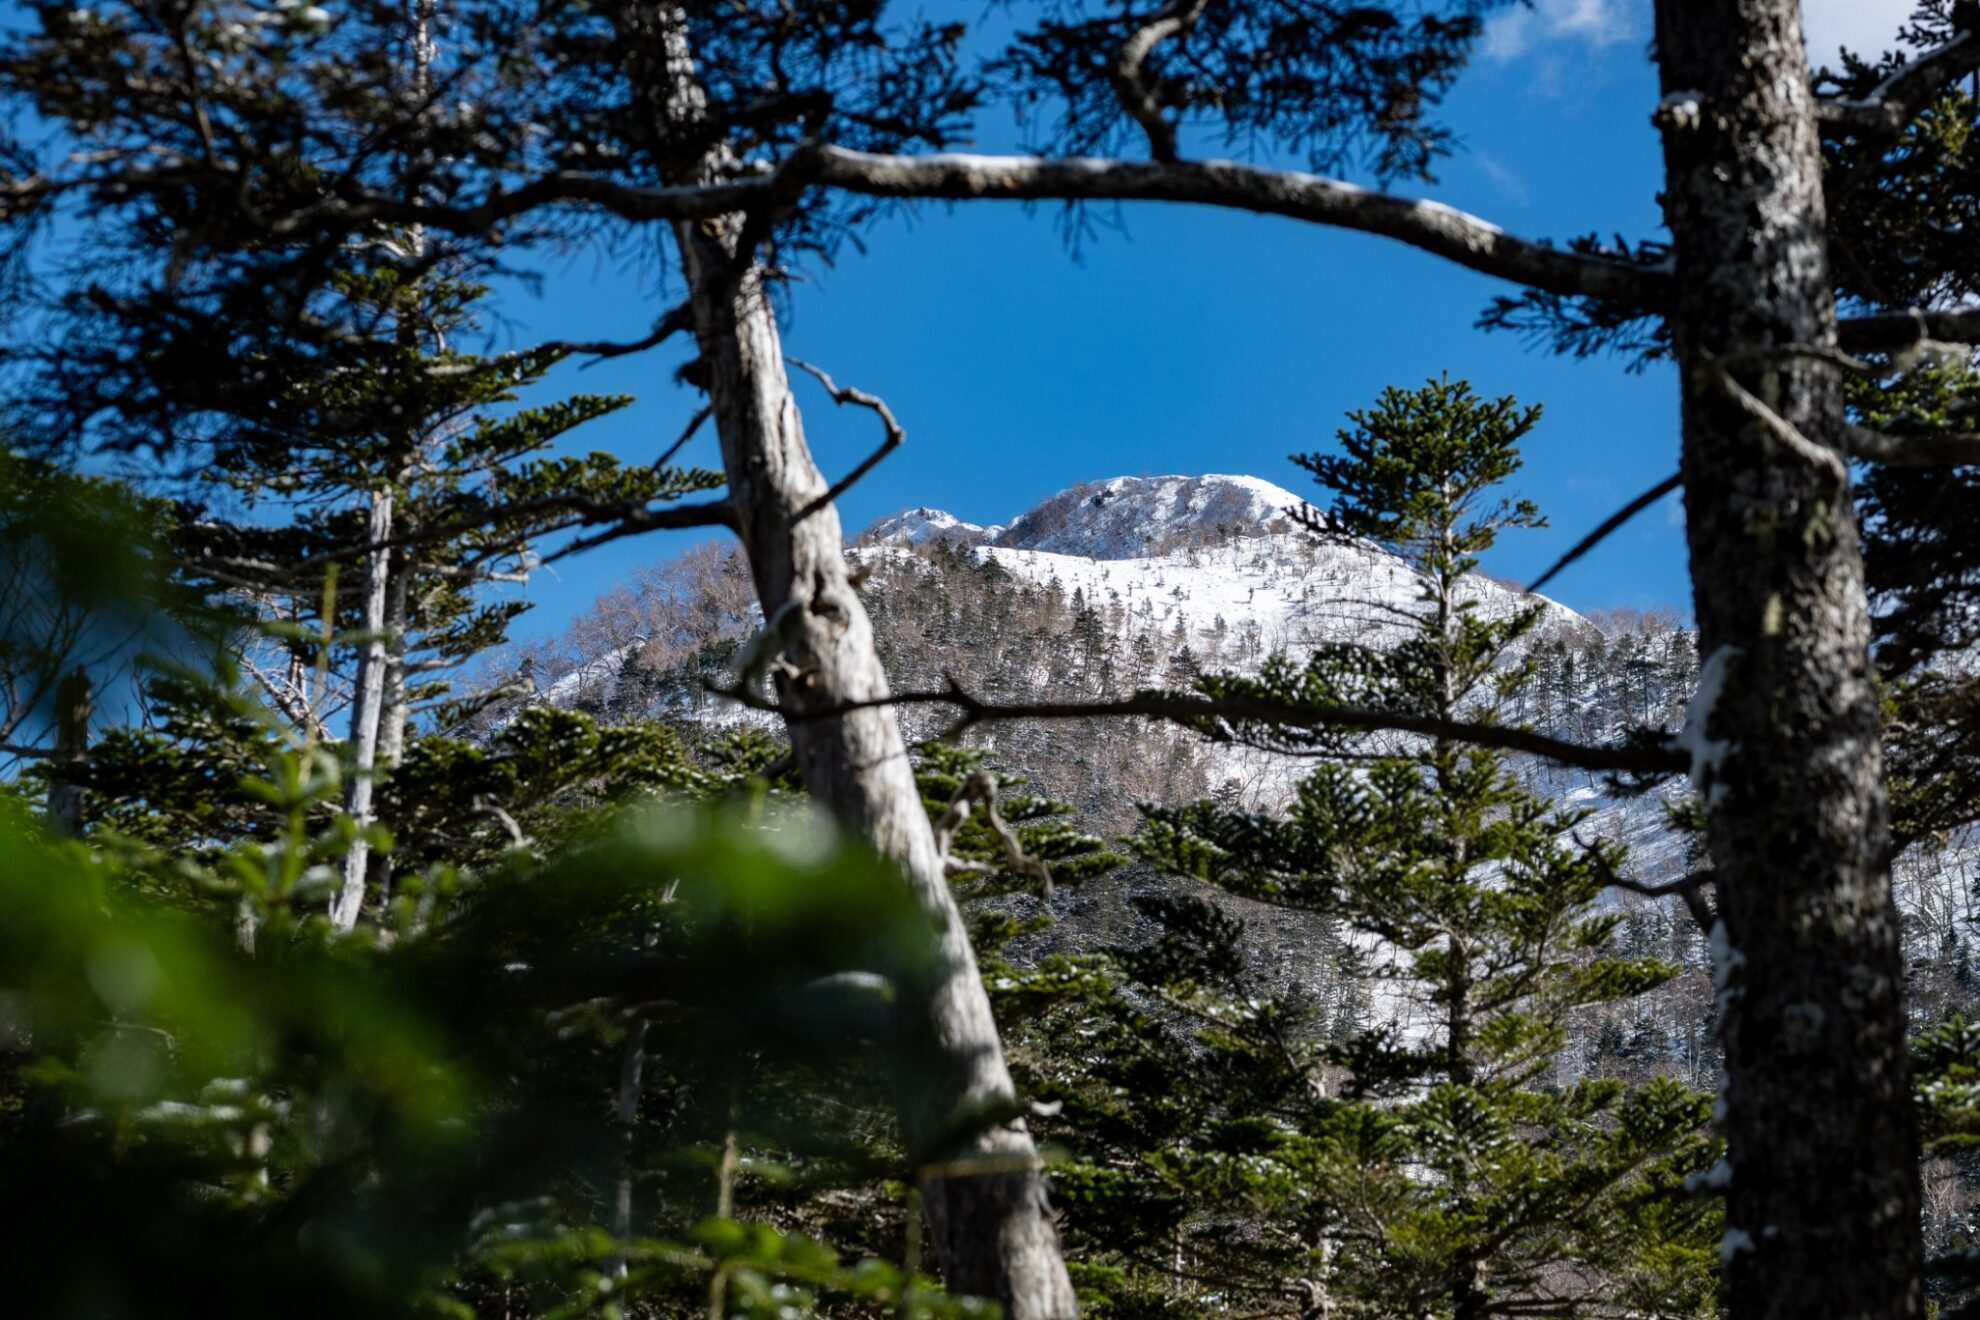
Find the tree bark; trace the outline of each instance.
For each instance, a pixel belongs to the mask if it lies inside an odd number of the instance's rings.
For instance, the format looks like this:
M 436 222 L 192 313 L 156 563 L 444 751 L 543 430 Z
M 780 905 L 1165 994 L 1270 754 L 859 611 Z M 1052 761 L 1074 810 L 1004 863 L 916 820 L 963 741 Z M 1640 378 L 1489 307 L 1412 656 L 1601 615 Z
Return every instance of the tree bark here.
M 929 918 L 936 947 L 902 963 L 927 966 L 918 983 L 898 985 L 901 1120 L 908 1151 L 918 1166 L 928 1222 L 949 1290 L 996 1299 L 1010 1320 L 1064 1320 L 1077 1314 L 1035 1148 L 1017 1110 L 1015 1091 L 963 921 L 949 889 L 895 715 L 888 707 L 869 707 L 834 718 L 790 723 L 794 754 L 810 794 L 896 864 Z M 889 690 L 867 615 L 850 581 L 839 519 L 805 441 L 762 268 L 740 246 L 743 216 L 676 223 L 674 231 L 689 290 L 702 376 L 720 443 L 728 490 L 765 619 L 786 619 L 788 671 L 779 673 L 780 699 L 797 713 L 883 697 Z M 648 98 L 659 135 L 693 122 L 706 112 L 682 15 L 674 6 L 632 3 L 618 13 L 633 82 Z M 720 151 L 703 169 L 720 169 Z
M 364 630 L 369 634 L 361 660 L 352 710 L 351 739 L 353 750 L 352 778 L 345 791 L 345 809 L 360 831 L 345 858 L 343 882 L 330 910 L 336 928 L 347 931 L 355 927 L 365 896 L 369 849 L 361 831 L 370 826 L 388 654 L 386 638 L 389 569 L 393 495 L 389 488 L 379 487 L 372 491 L 366 536 L 373 548 L 367 554 L 364 619 Z
M 1667 163 L 1665 206 L 1676 249 L 1675 340 L 1682 376 L 1684 490 L 1700 649 L 1726 677 L 1715 701 L 1708 689 L 1693 712 L 1694 770 L 1706 797 L 1720 920 L 1713 932 L 1725 1055 L 1724 1121 L 1729 1163 L 1726 1293 L 1735 1320 L 1775 1317 L 1898 1318 L 1922 1313 L 1917 1142 L 1911 1108 L 1902 958 L 1886 854 L 1886 814 L 1861 555 L 1841 453 L 1845 434 L 1839 380 L 1829 363 L 1772 351 L 1784 345 L 1832 347 L 1838 335 L 1829 282 L 1819 140 L 1796 0 L 1658 0 L 1656 41 L 1664 99 L 1658 113 Z
M 92 705 L 92 684 L 85 670 L 78 668 L 65 675 L 57 686 L 54 754 L 52 760 L 53 778 L 47 794 L 47 817 L 53 831 L 67 837 L 79 837 L 82 828 L 84 789 L 73 779 L 87 760 L 88 729 Z
M 388 636 L 386 665 L 383 682 L 381 715 L 377 757 L 379 764 L 388 770 L 396 769 L 402 761 L 410 711 L 407 684 L 406 644 L 408 623 L 408 581 L 413 572 L 413 565 L 403 554 L 398 571 L 391 575 L 385 621 Z

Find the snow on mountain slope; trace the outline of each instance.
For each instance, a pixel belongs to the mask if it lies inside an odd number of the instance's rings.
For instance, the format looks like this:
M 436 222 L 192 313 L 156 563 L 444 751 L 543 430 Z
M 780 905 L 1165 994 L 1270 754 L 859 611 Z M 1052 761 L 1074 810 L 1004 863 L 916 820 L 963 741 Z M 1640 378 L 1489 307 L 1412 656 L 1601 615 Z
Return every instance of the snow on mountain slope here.
M 881 519 L 870 525 L 858 539 L 863 544 L 920 545 L 938 543 L 977 545 L 988 543 L 1005 530 L 1000 526 L 982 526 L 964 521 L 944 511 L 925 507 L 905 511 Z
M 1181 548 L 1223 540 L 1241 529 L 1244 535 L 1292 532 L 1295 526 L 1288 512 L 1304 503 L 1298 496 L 1269 482 L 1253 477 L 1212 474 L 1201 476 L 1122 477 L 1078 485 L 1054 495 L 1013 521 L 991 544 L 1004 548 L 1105 559 L 1126 559 L 1161 555 Z
M 1088 604 L 1137 627 L 1183 628 L 1194 646 L 1216 635 L 1227 653 L 1236 642 L 1242 661 L 1327 641 L 1381 642 L 1402 635 L 1419 597 L 1419 581 L 1402 561 L 1371 543 L 1326 544 L 1298 526 L 1287 513 L 1303 503 L 1297 495 L 1260 478 L 1214 474 L 1202 476 L 1125 477 L 1079 485 L 1053 496 L 1002 528 L 982 527 L 925 507 L 875 522 L 859 539 L 859 546 L 918 545 L 938 541 L 973 547 L 973 554 L 1032 582 L 1058 582 L 1068 596 L 1078 589 Z M 1537 601 L 1547 608 L 1542 633 L 1594 627 L 1568 608 L 1479 576 L 1468 592 L 1488 615 L 1499 616 Z

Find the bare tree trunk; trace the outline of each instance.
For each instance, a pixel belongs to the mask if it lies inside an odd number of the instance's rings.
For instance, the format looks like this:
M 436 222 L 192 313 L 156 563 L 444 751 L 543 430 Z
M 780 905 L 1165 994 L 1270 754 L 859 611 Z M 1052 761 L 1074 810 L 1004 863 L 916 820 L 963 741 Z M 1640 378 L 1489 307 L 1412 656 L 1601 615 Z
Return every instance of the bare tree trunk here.
M 408 580 L 412 574 L 412 566 L 402 554 L 399 570 L 391 575 L 386 614 L 387 659 L 383 685 L 378 761 L 386 769 L 396 769 L 402 761 L 409 718 L 409 702 L 406 683 L 407 669 L 405 651 L 408 620 Z
M 88 727 L 91 713 L 92 691 L 88 675 L 80 668 L 65 675 L 56 688 L 55 739 L 52 768 L 54 776 L 47 794 L 47 814 L 50 827 L 59 834 L 74 838 L 81 833 L 84 789 L 68 776 L 78 771 L 87 758 Z
M 893 711 L 871 708 L 836 719 L 790 725 L 794 752 L 808 789 L 828 810 L 897 863 L 929 917 L 938 945 L 923 983 L 900 986 L 901 1120 L 910 1156 L 925 1170 L 921 1193 L 949 1290 L 997 1299 L 1011 1320 L 1063 1320 L 1077 1314 L 1036 1152 L 1016 1108 L 1015 1091 L 963 922 L 950 892 Z M 866 613 L 849 579 L 839 518 L 806 444 L 761 266 L 737 250 L 744 222 L 740 216 L 678 224 L 675 233 L 691 295 L 702 373 L 721 447 L 731 500 L 765 617 L 791 620 L 784 655 L 797 677 L 778 676 L 781 700 L 799 710 L 870 700 L 889 691 Z M 691 122 L 705 112 L 682 16 L 672 5 L 628 4 L 619 15 L 635 85 L 646 89 L 659 131 Z
M 352 709 L 351 740 L 354 750 L 352 777 L 345 790 L 345 809 L 361 832 L 372 823 L 374 784 L 388 654 L 386 632 L 390 549 L 384 544 L 391 536 L 393 496 L 389 488 L 379 487 L 372 491 L 366 537 L 372 547 L 367 556 L 364 627 L 368 637 L 361 662 Z M 360 833 L 345 858 L 343 884 L 331 908 L 332 921 L 340 930 L 353 930 L 364 901 L 369 847 Z
M 632 1234 L 635 1172 L 635 1138 L 646 1053 L 646 1043 L 649 1025 L 644 1016 L 635 1016 L 627 1023 L 627 1035 L 622 1048 L 621 1071 L 617 1100 L 617 1114 L 621 1132 L 622 1149 L 612 1228 L 615 1239 L 623 1240 Z M 628 1263 L 619 1256 L 611 1264 L 609 1271 L 614 1278 L 625 1278 Z
M 1917 1141 L 1911 1108 L 1900 931 L 1890 889 L 1885 805 L 1862 564 L 1841 450 L 1842 399 L 1833 367 L 1778 347 L 1835 345 L 1820 157 L 1797 0 L 1658 0 L 1656 38 L 1665 99 L 1658 113 L 1667 161 L 1666 211 L 1676 245 L 1676 349 L 1683 373 L 1683 471 L 1699 642 L 1709 662 L 1689 732 L 1709 814 L 1708 840 L 1721 914 L 1711 936 L 1722 1007 L 1729 1162 L 1726 1292 L 1733 1317 L 1913 1318 L 1922 1312 Z

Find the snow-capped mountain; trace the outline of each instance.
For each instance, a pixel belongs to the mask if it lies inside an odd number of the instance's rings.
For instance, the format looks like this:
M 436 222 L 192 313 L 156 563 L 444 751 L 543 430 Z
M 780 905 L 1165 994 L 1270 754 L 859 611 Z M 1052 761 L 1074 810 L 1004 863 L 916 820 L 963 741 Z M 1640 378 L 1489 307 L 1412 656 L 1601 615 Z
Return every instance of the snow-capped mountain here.
M 1246 536 L 1293 530 L 1288 512 L 1303 503 L 1297 496 L 1269 482 L 1253 477 L 1214 474 L 1201 476 L 1122 477 L 1076 485 L 1045 500 L 1007 524 L 978 525 L 941 510 L 922 506 L 877 520 L 856 539 L 859 545 L 944 543 L 1028 550 L 1103 559 L 1155 556 L 1182 546 L 1226 539 L 1241 530 Z
M 878 520 L 867 528 L 858 538 L 861 545 L 891 544 L 912 546 L 941 543 L 975 546 L 990 543 L 1005 530 L 1002 526 L 982 526 L 964 521 L 944 511 L 923 507 L 907 510 Z
M 1418 579 L 1400 559 L 1373 544 L 1321 542 L 1297 524 L 1291 514 L 1304 504 L 1298 495 L 1258 477 L 1214 474 L 1198 476 L 1123 477 L 1074 485 L 1003 525 L 980 526 L 927 506 L 878 520 L 857 537 L 855 554 L 938 542 L 970 547 L 974 555 L 1032 583 L 1055 583 L 1097 608 L 1117 609 L 1130 625 L 1182 630 L 1199 646 L 1211 636 L 1243 635 L 1249 657 L 1326 641 L 1375 641 L 1400 634 L 1419 593 Z M 1548 610 L 1542 633 L 1594 629 L 1583 617 L 1556 603 L 1478 576 L 1470 589 L 1485 613 L 1499 615 L 1538 601 Z
M 1122 477 L 1077 485 L 1053 496 L 1017 518 L 990 543 L 996 547 L 1104 559 L 1148 557 L 1231 538 L 1293 532 L 1294 524 L 1288 513 L 1304 503 L 1298 496 L 1272 483 L 1255 477 L 1214 474 L 1201 476 Z

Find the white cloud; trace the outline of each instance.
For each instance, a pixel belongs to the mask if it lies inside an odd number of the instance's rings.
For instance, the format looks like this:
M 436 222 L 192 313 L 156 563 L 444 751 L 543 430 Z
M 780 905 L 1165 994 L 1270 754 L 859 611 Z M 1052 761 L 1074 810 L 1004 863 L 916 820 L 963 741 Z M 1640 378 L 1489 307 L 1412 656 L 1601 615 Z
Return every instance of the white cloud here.
M 1625 0 L 1538 0 L 1531 6 L 1519 5 L 1501 12 L 1487 27 L 1481 52 L 1487 59 L 1510 60 L 1543 42 L 1569 40 L 1597 49 L 1647 34 L 1640 24 L 1642 5 Z
M 1869 59 L 1894 46 L 1896 34 L 1915 7 L 1913 0 L 1803 0 L 1804 26 L 1810 64 L 1817 67 L 1839 63 L 1839 52 L 1844 46 Z

